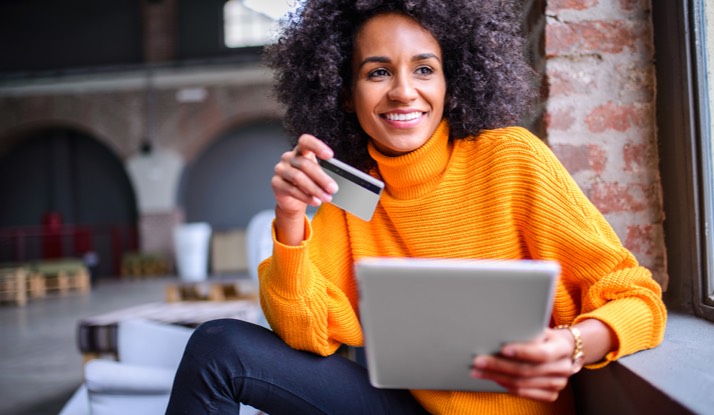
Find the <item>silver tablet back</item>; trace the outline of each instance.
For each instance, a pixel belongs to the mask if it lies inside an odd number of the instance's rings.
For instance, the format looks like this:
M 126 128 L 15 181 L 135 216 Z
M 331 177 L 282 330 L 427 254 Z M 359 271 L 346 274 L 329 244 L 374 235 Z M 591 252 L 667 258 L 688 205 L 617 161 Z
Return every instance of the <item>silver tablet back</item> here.
M 475 379 L 470 376 L 470 366 L 475 354 L 496 353 L 505 342 L 528 340 L 542 333 L 550 319 L 555 283 L 561 269 L 556 262 L 534 261 L 501 261 L 367 258 L 357 262 L 355 269 L 360 291 L 360 314 L 365 337 L 365 349 L 371 382 L 374 386 L 388 388 L 484 391 L 503 391 L 502 387 L 491 381 Z

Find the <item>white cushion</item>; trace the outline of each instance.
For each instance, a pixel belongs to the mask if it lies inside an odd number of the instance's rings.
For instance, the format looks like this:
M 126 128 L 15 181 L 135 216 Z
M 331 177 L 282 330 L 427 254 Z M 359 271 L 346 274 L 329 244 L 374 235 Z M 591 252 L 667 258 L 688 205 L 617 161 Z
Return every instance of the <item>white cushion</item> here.
M 176 369 L 161 368 L 132 365 L 109 360 L 95 359 L 85 364 L 85 384 L 91 397 L 96 393 L 105 394 L 168 394 L 171 390 Z
M 119 360 L 123 363 L 133 365 L 142 365 L 156 367 L 170 368 L 174 370 L 178 367 L 186 345 L 193 331 L 189 328 L 142 319 L 131 319 L 118 322 L 117 345 Z

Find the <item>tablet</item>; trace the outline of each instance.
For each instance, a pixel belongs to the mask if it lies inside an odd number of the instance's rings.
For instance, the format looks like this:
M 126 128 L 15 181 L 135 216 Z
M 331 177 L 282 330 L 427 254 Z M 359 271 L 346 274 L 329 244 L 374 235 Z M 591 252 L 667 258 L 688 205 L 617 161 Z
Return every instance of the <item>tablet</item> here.
M 365 339 L 365 350 L 370 380 L 375 387 L 386 388 L 476 391 L 505 391 L 493 381 L 472 378 L 470 374 L 473 357 L 477 354 L 494 354 L 506 342 L 530 340 L 542 333 L 550 321 L 555 284 L 561 268 L 558 263 L 549 261 L 515 260 L 493 261 L 473 260 L 376 258 L 364 258 L 355 263 L 355 272 L 358 283 L 360 316 Z

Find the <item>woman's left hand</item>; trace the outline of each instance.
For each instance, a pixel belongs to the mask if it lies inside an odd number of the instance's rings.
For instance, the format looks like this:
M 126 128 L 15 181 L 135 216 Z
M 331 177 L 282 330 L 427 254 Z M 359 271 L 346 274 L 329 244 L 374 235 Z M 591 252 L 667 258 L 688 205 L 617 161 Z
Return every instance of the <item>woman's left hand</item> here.
M 537 400 L 551 402 L 557 399 L 561 390 L 565 388 L 569 378 L 573 373 L 573 367 L 572 356 L 574 348 L 574 339 L 568 330 L 556 329 L 547 329 L 542 335 L 530 342 L 505 344 L 497 355 L 479 355 L 473 361 L 472 377 L 492 380 L 504 387 L 512 394 Z

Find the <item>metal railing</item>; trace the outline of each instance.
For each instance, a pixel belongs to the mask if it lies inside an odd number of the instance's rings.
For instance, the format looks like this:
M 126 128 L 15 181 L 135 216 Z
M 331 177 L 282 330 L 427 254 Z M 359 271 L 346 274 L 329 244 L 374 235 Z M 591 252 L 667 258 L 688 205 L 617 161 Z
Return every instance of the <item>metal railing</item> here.
M 128 252 L 136 252 L 138 248 L 138 234 L 136 225 L 130 224 L 108 224 L 104 225 L 62 225 L 51 228 L 40 226 L 31 226 L 0 228 L 0 263 L 23 263 L 46 259 L 69 258 L 75 258 L 82 259 L 99 274 L 105 276 L 110 275 L 117 276 L 121 274 L 122 257 Z

